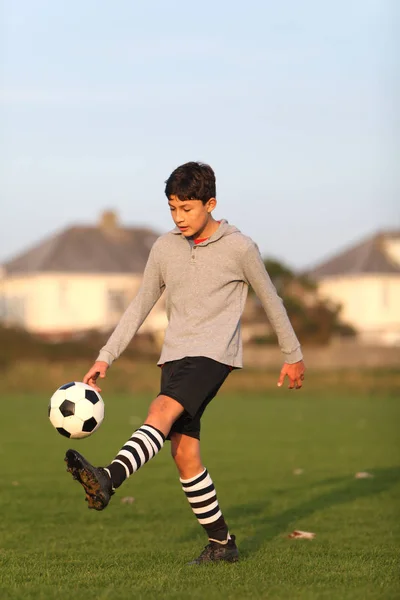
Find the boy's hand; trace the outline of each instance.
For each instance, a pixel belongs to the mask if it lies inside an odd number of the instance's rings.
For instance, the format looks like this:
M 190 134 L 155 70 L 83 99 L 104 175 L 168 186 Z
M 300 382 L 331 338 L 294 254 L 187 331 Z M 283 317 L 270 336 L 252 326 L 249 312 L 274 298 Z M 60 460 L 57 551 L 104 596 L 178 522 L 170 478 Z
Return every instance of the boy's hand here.
M 108 363 L 101 361 L 96 361 L 94 364 L 84 377 L 83 382 L 93 387 L 96 391 L 101 392 L 101 388 L 99 388 L 96 384 L 98 377 L 102 378 L 106 378 L 106 372 L 109 367 Z
M 302 383 L 304 379 L 305 367 L 303 360 L 293 364 L 284 363 L 284 364 L 277 384 L 280 388 L 283 384 L 286 376 L 288 376 L 290 382 L 289 389 L 299 389 L 302 387 Z

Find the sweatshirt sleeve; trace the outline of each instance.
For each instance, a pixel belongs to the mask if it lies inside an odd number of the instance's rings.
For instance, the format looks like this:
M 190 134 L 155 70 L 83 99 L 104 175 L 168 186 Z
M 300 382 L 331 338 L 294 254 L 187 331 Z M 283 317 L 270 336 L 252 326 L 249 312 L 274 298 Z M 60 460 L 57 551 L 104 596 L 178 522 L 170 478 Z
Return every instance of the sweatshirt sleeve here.
M 268 274 L 256 244 L 252 243 L 247 250 L 244 257 L 243 269 L 246 282 L 252 287 L 260 301 L 277 336 L 280 348 L 285 357 L 285 362 L 291 364 L 298 362 L 303 359 L 300 345 L 289 319 L 281 298 L 279 297 L 275 288 Z
M 110 366 L 113 361 L 119 357 L 125 349 L 142 324 L 153 307 L 164 291 L 165 285 L 162 276 L 160 265 L 157 259 L 157 241 L 153 246 L 148 259 L 143 276 L 142 282 L 137 294 L 128 307 L 105 345 L 100 351 L 99 355 L 96 360 L 107 362 Z

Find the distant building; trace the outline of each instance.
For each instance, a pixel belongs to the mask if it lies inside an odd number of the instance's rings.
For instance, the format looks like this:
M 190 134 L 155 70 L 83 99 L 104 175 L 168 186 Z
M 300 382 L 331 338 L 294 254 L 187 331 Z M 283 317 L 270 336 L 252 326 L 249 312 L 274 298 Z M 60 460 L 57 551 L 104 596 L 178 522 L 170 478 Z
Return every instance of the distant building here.
M 341 319 L 356 328 L 360 340 L 366 343 L 374 343 L 390 345 L 400 345 L 400 231 L 387 231 L 375 235 L 341 253 L 311 270 L 308 274 L 318 282 L 319 292 L 323 298 L 330 299 L 342 305 Z
M 127 306 L 138 290 L 150 250 L 158 234 L 150 229 L 119 226 L 115 213 L 110 211 L 103 214 L 97 226 L 74 226 L 54 235 L 2 265 L 0 272 L 0 322 L 10 326 L 21 327 L 33 333 L 54 338 L 63 337 L 91 330 L 109 330 L 114 327 Z M 142 330 L 156 332 L 165 328 L 166 318 L 162 303 L 158 303 L 149 316 Z

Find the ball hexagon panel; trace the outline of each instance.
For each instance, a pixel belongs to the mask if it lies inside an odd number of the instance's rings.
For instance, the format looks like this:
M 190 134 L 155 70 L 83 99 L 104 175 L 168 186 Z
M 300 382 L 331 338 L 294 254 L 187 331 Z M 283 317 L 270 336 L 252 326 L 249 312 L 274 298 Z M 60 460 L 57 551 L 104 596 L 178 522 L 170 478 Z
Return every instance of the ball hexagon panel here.
M 102 400 L 101 402 L 99 402 L 93 406 L 93 416 L 96 420 L 99 425 L 101 424 L 104 418 L 104 404 Z
M 85 398 L 85 393 L 84 384 L 80 385 L 75 385 L 65 390 L 65 398 L 74 402 L 77 402 L 82 399 Z
M 82 439 L 89 436 L 93 432 L 86 432 L 82 430 L 78 430 L 80 431 L 76 431 L 73 433 L 71 433 L 70 438 L 73 439 Z M 81 421 L 82 425 L 83 427 L 83 423 Z
M 74 434 L 77 432 L 83 431 L 82 430 L 83 423 L 81 419 L 75 415 L 70 416 L 64 417 L 63 424 L 63 428 L 67 430 L 69 433 Z
M 82 399 L 75 404 L 75 415 L 83 421 L 84 421 L 92 417 L 93 417 L 93 411 L 94 407 L 92 403 L 88 400 L 86 399 Z
M 60 405 L 65 399 L 66 398 L 64 390 L 58 389 L 53 395 L 50 400 L 50 407 L 59 407 Z
M 49 417 L 50 420 L 53 426 L 56 428 L 62 427 L 63 425 L 64 418 L 60 411 L 58 407 L 52 407 L 54 408 L 50 408 Z

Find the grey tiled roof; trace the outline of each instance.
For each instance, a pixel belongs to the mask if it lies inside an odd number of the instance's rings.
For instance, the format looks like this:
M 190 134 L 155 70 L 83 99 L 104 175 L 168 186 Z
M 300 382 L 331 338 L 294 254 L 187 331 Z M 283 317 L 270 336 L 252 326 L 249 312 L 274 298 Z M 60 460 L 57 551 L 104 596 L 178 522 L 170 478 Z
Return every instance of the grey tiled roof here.
M 130 228 L 118 227 L 107 229 L 100 227 L 77 227 L 68 228 L 62 232 L 51 237 L 2 265 L 6 274 L 17 274 L 45 272 L 88 273 L 142 273 L 144 269 L 151 247 L 159 235 L 150 229 L 142 228 Z
M 400 231 L 387 231 L 375 235 L 350 248 L 335 256 L 331 259 L 318 265 L 309 271 L 308 275 L 316 279 L 337 275 L 351 275 L 373 273 L 381 274 L 400 273 L 400 264 L 393 259 L 386 250 L 386 243 L 394 239 L 400 240 Z

